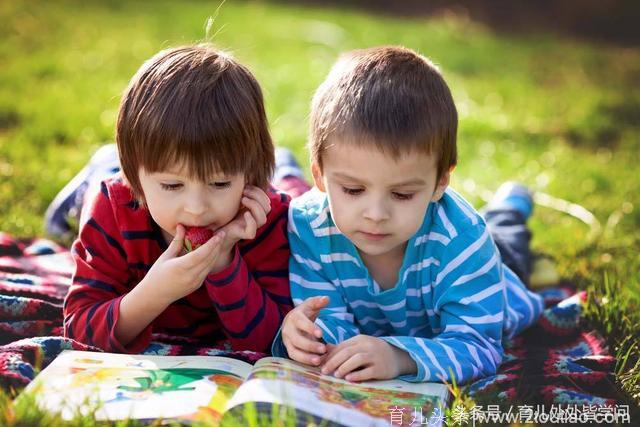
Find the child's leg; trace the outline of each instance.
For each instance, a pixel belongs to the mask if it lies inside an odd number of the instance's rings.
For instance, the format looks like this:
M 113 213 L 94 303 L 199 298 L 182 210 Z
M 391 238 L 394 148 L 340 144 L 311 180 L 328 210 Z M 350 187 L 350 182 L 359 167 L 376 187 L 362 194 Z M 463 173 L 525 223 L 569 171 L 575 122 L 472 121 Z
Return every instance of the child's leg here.
M 531 271 L 531 256 L 530 247 L 531 233 L 526 224 L 527 220 L 533 209 L 533 200 L 531 194 L 527 188 L 521 185 L 508 182 L 502 185 L 492 200 L 482 211 L 490 232 L 499 250 L 504 263 L 517 274 L 524 283 L 528 284 Z
M 47 209 L 45 216 L 45 228 L 50 235 L 58 237 L 65 237 L 77 232 L 70 222 L 75 222 L 79 227 L 82 223 L 81 214 L 83 204 L 87 197 L 95 191 L 99 191 L 100 182 L 119 171 L 120 167 L 116 144 L 108 144 L 97 150 L 88 163 L 56 196 Z
M 297 197 L 303 194 L 311 188 L 304 177 L 304 173 L 296 161 L 292 153 L 287 149 L 279 146 L 275 151 L 275 168 L 274 175 L 272 179 L 272 185 L 279 190 L 288 194 L 293 198 Z

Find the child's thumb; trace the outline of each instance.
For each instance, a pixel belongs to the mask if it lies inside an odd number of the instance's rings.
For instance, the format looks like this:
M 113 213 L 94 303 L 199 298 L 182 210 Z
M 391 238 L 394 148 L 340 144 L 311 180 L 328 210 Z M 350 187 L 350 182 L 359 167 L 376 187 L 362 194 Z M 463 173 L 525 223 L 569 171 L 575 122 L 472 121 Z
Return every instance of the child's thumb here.
M 185 230 L 182 225 L 178 225 L 176 229 L 176 233 L 174 237 L 170 243 L 168 247 L 162 255 L 163 258 L 170 258 L 175 257 L 179 255 L 183 248 L 184 242 Z
M 320 296 L 318 297 L 314 297 L 308 300 L 308 305 L 307 303 L 308 310 L 307 310 L 309 317 L 314 320 L 318 315 L 320 310 L 326 306 L 329 302 L 329 297 L 325 296 Z
M 327 296 L 319 296 L 314 298 L 312 302 L 315 308 L 320 309 L 326 306 L 329 302 L 329 297 Z

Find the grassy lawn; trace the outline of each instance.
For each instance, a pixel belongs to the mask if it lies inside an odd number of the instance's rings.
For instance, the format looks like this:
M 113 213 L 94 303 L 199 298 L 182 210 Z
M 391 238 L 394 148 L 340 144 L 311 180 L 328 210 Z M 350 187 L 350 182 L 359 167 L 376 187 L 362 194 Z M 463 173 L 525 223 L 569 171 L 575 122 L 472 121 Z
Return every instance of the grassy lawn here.
M 310 97 L 341 50 L 383 44 L 401 44 L 420 51 L 438 63 L 451 87 L 460 114 L 459 163 L 452 185 L 479 207 L 485 193 L 495 190 L 502 181 L 513 178 L 556 198 L 578 204 L 595 216 L 597 223 L 589 225 L 567 214 L 540 205 L 532 221 L 535 249 L 555 258 L 561 276 L 590 291 L 589 320 L 605 335 L 618 358 L 617 377 L 621 386 L 635 402 L 640 402 L 639 326 L 640 272 L 640 180 L 636 169 L 640 161 L 640 50 L 592 44 L 545 35 L 501 36 L 461 18 L 407 20 L 370 15 L 362 12 L 306 8 L 265 3 L 229 1 L 221 7 L 212 32 L 212 41 L 231 52 L 254 71 L 263 87 L 274 141 L 290 148 L 308 165 L 305 146 Z M 127 2 L 114 0 L 102 2 L 0 2 L 0 147 L 0 230 L 19 236 L 43 235 L 42 214 L 57 191 L 79 170 L 97 147 L 111 139 L 120 95 L 140 63 L 162 48 L 205 39 L 205 19 L 215 14 L 218 2 Z

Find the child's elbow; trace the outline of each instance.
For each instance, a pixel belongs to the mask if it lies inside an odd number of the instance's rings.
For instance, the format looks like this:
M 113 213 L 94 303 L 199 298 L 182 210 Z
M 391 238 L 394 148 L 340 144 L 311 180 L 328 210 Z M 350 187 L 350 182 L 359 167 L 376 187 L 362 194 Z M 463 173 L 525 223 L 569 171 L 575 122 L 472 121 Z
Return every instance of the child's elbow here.
M 486 356 L 483 361 L 482 366 L 480 366 L 480 375 L 483 377 L 495 375 L 503 360 L 503 351 L 502 346 L 492 346 L 491 348 L 487 349 Z
M 68 300 L 65 300 L 63 307 L 63 337 L 68 338 L 75 339 L 73 326 L 74 322 L 75 315 L 75 311 L 70 309 Z

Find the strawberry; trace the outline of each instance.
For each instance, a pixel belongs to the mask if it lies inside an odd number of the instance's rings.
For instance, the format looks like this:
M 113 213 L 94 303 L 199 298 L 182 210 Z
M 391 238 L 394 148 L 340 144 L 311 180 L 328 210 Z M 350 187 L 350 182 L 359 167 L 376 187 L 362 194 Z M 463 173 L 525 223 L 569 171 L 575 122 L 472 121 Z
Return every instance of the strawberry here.
M 186 231 L 185 235 L 184 244 L 185 249 L 189 252 L 196 249 L 206 243 L 213 235 L 213 231 L 207 228 L 203 227 L 186 227 Z

